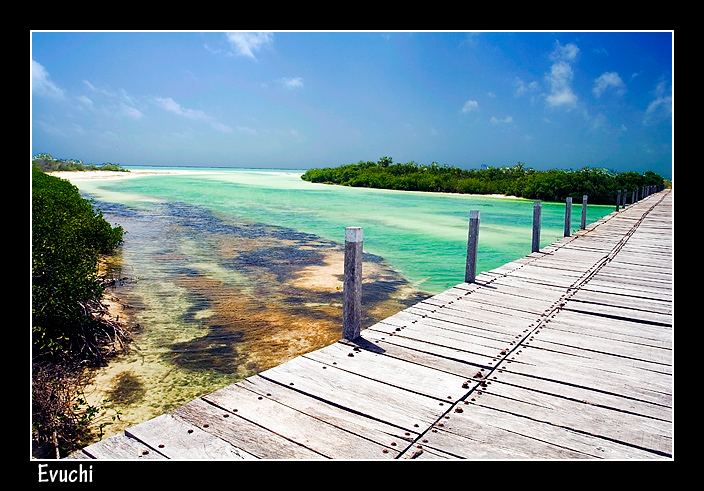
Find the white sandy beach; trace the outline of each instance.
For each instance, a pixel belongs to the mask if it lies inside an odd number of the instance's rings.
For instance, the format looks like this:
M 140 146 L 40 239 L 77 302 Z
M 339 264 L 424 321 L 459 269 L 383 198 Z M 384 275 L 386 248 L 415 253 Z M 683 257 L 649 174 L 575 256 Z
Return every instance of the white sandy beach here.
M 131 170 L 127 172 L 119 171 L 103 171 L 99 170 L 91 171 L 60 171 L 48 172 L 47 174 L 73 182 L 76 181 L 100 179 L 119 178 L 127 178 L 153 174 L 176 174 L 187 173 L 190 171 L 184 170 L 180 170 L 166 169 L 162 170 L 156 169 L 148 169 L 143 170 Z

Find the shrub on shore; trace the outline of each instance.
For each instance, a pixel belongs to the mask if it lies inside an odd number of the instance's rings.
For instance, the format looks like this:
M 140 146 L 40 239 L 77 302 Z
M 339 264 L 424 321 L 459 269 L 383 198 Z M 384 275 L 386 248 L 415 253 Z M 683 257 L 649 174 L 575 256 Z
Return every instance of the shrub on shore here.
M 33 438 L 40 444 L 52 443 L 56 450 L 69 451 L 86 438 L 88 424 L 99 408 L 86 404 L 80 393 L 82 367 L 103 364 L 109 356 L 128 341 L 128 335 L 119 324 L 105 316 L 107 309 L 102 303 L 104 287 L 98 275 L 98 257 L 115 249 L 123 240 L 123 230 L 120 226 L 112 227 L 90 201 L 81 197 L 77 188 L 67 181 L 46 174 L 36 166 L 32 167 L 32 274 L 31 278 L 32 296 L 32 352 L 33 381 L 32 390 Z
M 68 159 L 57 159 L 46 153 L 34 155 L 32 161 L 33 165 L 45 172 L 60 171 L 91 171 L 96 170 L 129 172 L 118 164 L 114 164 L 109 162 L 100 165 L 90 164 L 84 164 L 82 160 Z

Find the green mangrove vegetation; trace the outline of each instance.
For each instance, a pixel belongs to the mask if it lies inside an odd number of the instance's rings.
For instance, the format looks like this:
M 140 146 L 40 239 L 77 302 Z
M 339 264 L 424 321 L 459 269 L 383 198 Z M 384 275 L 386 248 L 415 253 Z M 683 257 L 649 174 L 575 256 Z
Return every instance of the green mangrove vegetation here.
M 101 365 L 129 341 L 129 336 L 120 324 L 106 316 L 107 308 L 102 302 L 104 284 L 98 273 L 99 257 L 112 251 L 122 243 L 124 230 L 118 226 L 111 226 L 89 200 L 83 198 L 76 187 L 67 181 L 47 174 L 34 164 L 32 168 L 31 249 L 32 261 L 31 284 L 32 297 L 31 301 L 32 415 L 32 439 L 38 448 L 51 448 L 51 455 L 64 456 L 90 437 L 90 424 L 102 408 L 87 404 L 82 394 L 84 367 Z
M 70 159 L 56 159 L 46 152 L 33 156 L 32 163 L 44 172 L 61 171 L 92 171 L 96 170 L 129 172 L 128 170 L 121 167 L 120 164 L 104 163 L 100 165 L 92 164 L 84 164 L 82 160 Z
M 667 184 L 662 176 L 654 172 L 615 172 L 604 169 L 586 167 L 579 170 L 559 170 L 537 171 L 520 162 L 512 167 L 487 167 L 467 170 L 434 162 L 429 165 L 422 165 L 413 161 L 402 164 L 394 164 L 391 157 L 383 157 L 377 162 L 363 161 L 353 164 L 307 170 L 301 178 L 311 182 L 397 190 L 481 194 L 501 194 L 542 201 L 563 201 L 567 196 L 579 201 L 586 194 L 591 204 L 614 204 L 618 190 L 630 191 L 646 186 Z

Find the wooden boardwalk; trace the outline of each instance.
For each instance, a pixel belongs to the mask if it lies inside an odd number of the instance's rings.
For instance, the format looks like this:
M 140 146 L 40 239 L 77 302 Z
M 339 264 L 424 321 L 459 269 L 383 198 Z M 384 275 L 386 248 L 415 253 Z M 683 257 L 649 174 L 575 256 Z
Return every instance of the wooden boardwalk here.
M 673 193 L 666 190 L 650 196 L 528 256 L 477 276 L 475 283 L 463 283 L 365 329 L 355 342 L 343 341 L 302 356 L 193 401 L 170 413 L 154 418 L 84 449 L 70 458 L 123 459 L 673 459 Z

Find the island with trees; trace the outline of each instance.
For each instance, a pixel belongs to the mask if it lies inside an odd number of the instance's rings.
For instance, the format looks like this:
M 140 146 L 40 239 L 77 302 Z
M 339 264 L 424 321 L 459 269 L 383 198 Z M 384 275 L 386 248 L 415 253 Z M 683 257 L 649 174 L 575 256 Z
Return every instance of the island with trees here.
M 353 164 L 307 170 L 300 178 L 310 182 L 398 190 L 477 194 L 498 194 L 543 201 L 564 201 L 567 196 L 579 201 L 586 194 L 591 204 L 614 204 L 619 190 L 630 191 L 652 185 L 659 186 L 670 184 L 654 171 L 638 172 L 616 172 L 605 169 L 585 167 L 579 170 L 555 170 L 540 171 L 527 167 L 522 162 L 510 167 L 483 167 L 479 169 L 463 169 L 433 162 L 429 165 L 422 165 L 413 161 L 402 164 L 394 164 L 391 157 L 383 157 L 376 161 L 363 161 Z
M 74 159 L 57 159 L 47 153 L 41 153 L 33 156 L 32 160 L 32 164 L 44 172 L 65 171 L 111 171 L 130 172 L 119 165 L 108 162 L 100 165 L 92 164 L 84 164 L 82 160 Z

